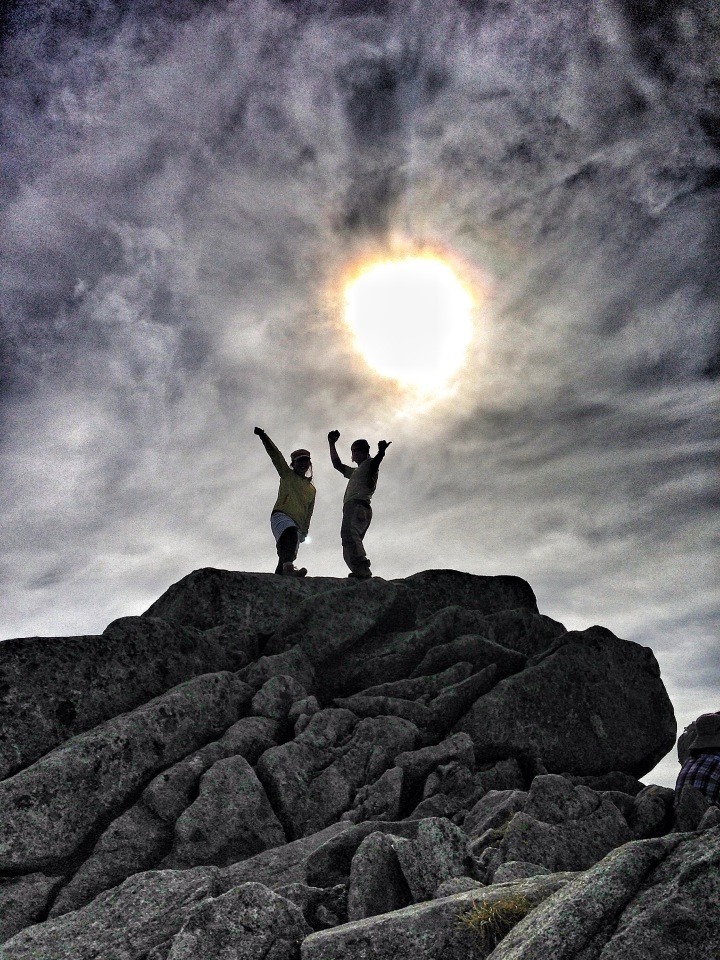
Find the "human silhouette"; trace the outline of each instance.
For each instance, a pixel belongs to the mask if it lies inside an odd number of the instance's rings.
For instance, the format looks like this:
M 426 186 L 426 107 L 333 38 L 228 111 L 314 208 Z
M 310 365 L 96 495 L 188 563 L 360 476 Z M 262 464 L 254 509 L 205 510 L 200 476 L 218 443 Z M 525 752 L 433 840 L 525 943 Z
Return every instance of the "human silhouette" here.
M 370 568 L 371 564 L 365 552 L 363 540 L 372 520 L 371 498 L 376 489 L 379 467 L 391 442 L 383 440 L 378 442 L 378 452 L 374 457 L 370 457 L 370 447 L 366 439 L 355 440 L 351 446 L 351 461 L 358 465 L 354 467 L 343 464 L 336 450 L 336 444 L 340 434 L 338 430 L 328 432 L 328 440 L 332 464 L 348 481 L 343 502 L 343 512 L 341 528 L 341 538 L 344 559 L 350 570 L 348 577 L 358 579 L 369 579 L 372 575 Z
M 289 465 L 280 451 L 262 428 L 255 427 L 254 432 L 261 440 L 280 476 L 278 495 L 271 513 L 271 528 L 276 541 L 278 563 L 275 574 L 302 577 L 308 573 L 306 568 L 297 569 L 294 564 L 301 543 L 307 536 L 315 502 L 316 490 L 312 482 L 312 466 L 310 452 L 304 448 L 291 452 Z

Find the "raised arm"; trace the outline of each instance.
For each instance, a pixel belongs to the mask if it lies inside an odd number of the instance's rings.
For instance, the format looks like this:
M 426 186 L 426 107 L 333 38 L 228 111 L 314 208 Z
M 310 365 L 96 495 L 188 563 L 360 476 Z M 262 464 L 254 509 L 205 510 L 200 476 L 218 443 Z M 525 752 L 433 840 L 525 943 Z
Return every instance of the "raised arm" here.
M 349 478 L 354 469 L 342 463 L 336 449 L 336 443 L 340 436 L 339 430 L 333 430 L 328 433 L 328 440 L 331 460 L 333 467 L 345 476 Z
M 388 441 L 382 440 L 378 442 L 378 453 L 372 458 L 371 458 L 373 466 L 372 468 L 373 472 L 377 472 L 379 466 L 385 455 L 387 448 L 393 441 Z
M 259 436 L 277 471 L 281 477 L 288 473 L 291 469 L 280 451 L 262 428 L 255 427 L 254 433 Z

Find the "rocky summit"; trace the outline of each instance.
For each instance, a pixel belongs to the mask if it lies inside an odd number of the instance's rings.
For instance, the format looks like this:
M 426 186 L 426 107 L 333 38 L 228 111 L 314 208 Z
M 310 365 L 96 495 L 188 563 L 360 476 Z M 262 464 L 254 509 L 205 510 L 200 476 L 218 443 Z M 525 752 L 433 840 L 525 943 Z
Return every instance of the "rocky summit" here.
M 715 957 L 720 937 L 720 811 L 688 788 L 676 804 L 672 790 L 639 782 L 675 743 L 675 718 L 652 650 L 618 638 L 600 625 L 574 632 L 539 612 L 532 589 L 520 578 L 434 570 L 396 581 L 296 578 L 202 569 L 173 585 L 143 616 L 118 619 L 99 636 L 16 639 L 0 644 L 0 952 L 2 960 L 235 960 L 631 960 Z

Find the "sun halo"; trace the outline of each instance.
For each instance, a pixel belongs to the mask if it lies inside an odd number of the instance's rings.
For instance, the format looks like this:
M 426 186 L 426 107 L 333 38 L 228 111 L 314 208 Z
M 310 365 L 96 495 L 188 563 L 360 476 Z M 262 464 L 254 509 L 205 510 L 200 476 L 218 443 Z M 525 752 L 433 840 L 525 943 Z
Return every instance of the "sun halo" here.
M 473 333 L 473 297 L 448 262 L 434 254 L 414 254 L 396 258 L 367 262 L 357 270 L 344 287 L 344 319 L 353 337 L 356 349 L 376 373 L 423 393 L 441 391 L 463 364 Z

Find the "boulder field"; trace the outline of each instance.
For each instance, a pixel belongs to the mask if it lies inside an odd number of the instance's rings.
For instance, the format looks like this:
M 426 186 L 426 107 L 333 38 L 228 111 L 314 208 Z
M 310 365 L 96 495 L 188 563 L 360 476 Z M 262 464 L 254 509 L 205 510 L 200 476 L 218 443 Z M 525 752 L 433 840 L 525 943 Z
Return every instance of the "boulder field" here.
M 426 571 L 402 580 L 358 582 L 202 569 L 171 586 L 142 616 L 118 619 L 99 636 L 18 639 L 0 643 L 0 952 L 2 960 L 449 960 L 491 957 L 495 960 L 640 960 L 651 956 L 711 958 L 720 939 L 720 811 L 690 789 L 675 803 L 672 790 L 639 782 L 675 744 L 676 721 L 652 650 L 621 639 L 599 625 L 575 632 L 539 612 L 531 586 L 515 576 L 483 577 L 447 570 Z

